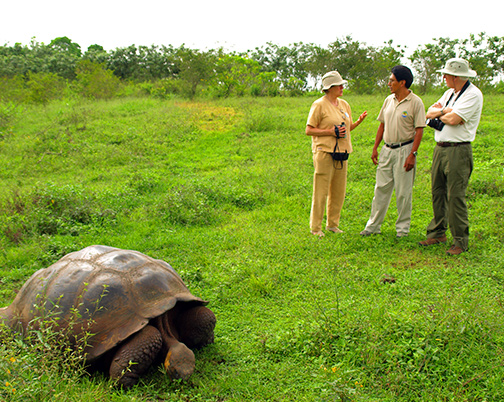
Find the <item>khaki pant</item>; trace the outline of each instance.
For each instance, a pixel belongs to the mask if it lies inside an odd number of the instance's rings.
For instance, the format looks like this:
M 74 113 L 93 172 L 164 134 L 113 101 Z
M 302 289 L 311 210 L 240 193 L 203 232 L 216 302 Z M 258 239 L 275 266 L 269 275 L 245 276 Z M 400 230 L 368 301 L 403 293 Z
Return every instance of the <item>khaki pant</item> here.
M 370 217 L 366 225 L 365 230 L 374 233 L 380 233 L 381 225 L 386 215 L 394 190 L 396 194 L 396 204 L 398 215 L 395 226 L 398 235 L 408 234 L 410 229 L 412 206 L 412 195 L 416 166 L 407 173 L 404 167 L 407 158 L 411 152 L 413 143 L 394 149 L 389 148 L 384 145 L 380 151 L 378 167 L 376 173 L 376 182 Z
M 322 222 L 324 215 L 324 211 L 327 206 L 327 222 L 326 227 L 339 227 L 340 216 L 345 197 L 347 177 L 347 161 L 343 161 L 343 165 L 340 161 L 334 161 L 331 154 L 326 152 L 317 152 L 313 154 L 314 171 L 312 204 L 310 218 L 310 225 L 311 231 L 320 231 L 322 228 Z
M 435 146 L 431 171 L 432 201 L 434 217 L 427 228 L 427 238 L 437 238 L 443 236 L 449 226 L 455 245 L 466 251 L 469 240 L 469 229 L 468 212 L 466 202 L 466 191 L 473 166 L 472 147 L 470 143 L 453 147 L 445 147 Z

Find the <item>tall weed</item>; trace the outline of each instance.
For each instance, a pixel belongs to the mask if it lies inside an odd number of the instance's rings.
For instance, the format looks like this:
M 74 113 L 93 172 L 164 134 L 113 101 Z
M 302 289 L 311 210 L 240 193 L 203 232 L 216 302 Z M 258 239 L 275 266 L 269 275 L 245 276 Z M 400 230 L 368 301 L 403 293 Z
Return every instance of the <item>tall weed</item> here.
M 15 122 L 22 112 L 21 107 L 17 105 L 12 102 L 0 102 L 0 140 L 12 133 L 13 127 Z
M 30 323 L 29 327 L 19 332 L 7 327 L 4 322 L 0 322 L 0 380 L 1 384 L 0 393 L 5 400 L 13 401 L 34 400 L 60 400 L 71 394 L 78 385 L 81 377 L 86 375 L 86 357 L 85 350 L 92 335 L 83 326 L 82 319 L 76 307 L 68 317 L 63 317 L 59 314 L 57 305 L 59 301 L 55 300 L 53 307 L 46 311 L 40 311 L 40 315 Z M 77 327 L 82 327 L 81 335 L 77 339 L 73 338 L 72 329 Z M 69 326 L 62 330 L 58 324 L 66 322 Z M 41 304 L 47 306 L 47 302 Z M 35 304 L 32 308 L 37 308 Z

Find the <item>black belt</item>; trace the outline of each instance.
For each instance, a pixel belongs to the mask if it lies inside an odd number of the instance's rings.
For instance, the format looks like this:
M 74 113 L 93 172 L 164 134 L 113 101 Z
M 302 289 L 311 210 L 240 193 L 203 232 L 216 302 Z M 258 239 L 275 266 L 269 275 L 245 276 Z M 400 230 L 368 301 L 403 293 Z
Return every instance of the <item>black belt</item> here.
M 470 142 L 437 142 L 437 146 L 444 147 L 454 147 L 456 146 L 470 144 Z
M 413 143 L 414 140 L 410 140 L 402 143 L 393 144 L 389 144 L 385 143 L 385 146 L 389 147 L 387 148 L 395 149 L 409 144 Z

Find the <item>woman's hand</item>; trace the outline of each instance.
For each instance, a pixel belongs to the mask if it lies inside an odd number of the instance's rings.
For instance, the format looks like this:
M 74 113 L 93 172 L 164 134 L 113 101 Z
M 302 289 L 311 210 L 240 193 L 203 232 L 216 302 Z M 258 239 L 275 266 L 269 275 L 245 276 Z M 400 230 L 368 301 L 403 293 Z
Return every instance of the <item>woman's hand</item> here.
M 367 116 L 368 115 L 367 111 L 364 111 L 359 117 L 351 126 L 351 130 L 355 129 Z
M 346 126 L 335 126 L 338 130 L 338 135 L 336 135 L 336 129 L 335 131 L 335 135 L 339 138 L 346 138 Z
M 356 120 L 360 123 L 359 124 L 366 118 L 368 114 L 367 111 L 364 111 L 360 116 L 358 120 Z

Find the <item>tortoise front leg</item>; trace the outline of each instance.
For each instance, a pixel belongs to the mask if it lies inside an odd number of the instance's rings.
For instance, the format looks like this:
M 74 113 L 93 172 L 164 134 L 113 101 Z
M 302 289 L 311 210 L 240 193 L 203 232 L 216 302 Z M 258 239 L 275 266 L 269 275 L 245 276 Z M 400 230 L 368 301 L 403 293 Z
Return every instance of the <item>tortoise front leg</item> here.
M 136 384 L 139 378 L 152 364 L 162 347 L 162 337 L 159 331 L 153 326 L 149 325 L 145 327 L 119 348 L 115 354 L 109 370 L 110 378 L 115 380 L 124 387 L 128 388 Z
M 214 342 L 214 330 L 216 323 L 216 318 L 214 313 L 206 307 L 202 306 L 196 306 L 188 309 L 179 314 L 178 315 L 174 323 L 179 336 L 179 340 L 192 349 L 198 349 Z

